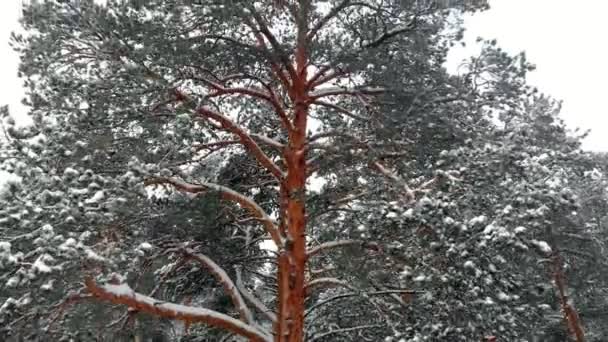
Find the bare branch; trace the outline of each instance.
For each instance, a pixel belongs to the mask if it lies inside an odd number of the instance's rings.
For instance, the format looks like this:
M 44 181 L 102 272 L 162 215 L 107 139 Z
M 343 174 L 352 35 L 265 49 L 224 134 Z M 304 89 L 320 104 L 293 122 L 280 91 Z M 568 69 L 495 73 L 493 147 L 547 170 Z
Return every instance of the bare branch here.
M 168 184 L 173 186 L 180 191 L 190 193 L 196 194 L 210 190 L 219 192 L 223 198 L 237 203 L 243 207 L 249 210 L 251 214 L 259 220 L 264 225 L 265 229 L 270 235 L 274 243 L 280 248 L 283 246 L 282 240 L 279 234 L 278 228 L 266 212 L 252 199 L 227 187 L 212 183 L 206 182 L 199 184 L 192 184 L 173 178 L 158 177 L 145 180 L 144 186 Z
M 268 334 L 261 331 L 256 327 L 222 313 L 213 310 L 188 306 L 161 301 L 136 292 L 126 284 L 117 285 L 111 284 L 100 285 L 95 282 L 92 277 L 86 277 L 85 282 L 88 291 L 95 297 L 104 301 L 116 304 L 122 304 L 134 309 L 160 317 L 179 320 L 188 323 L 204 323 L 212 326 L 221 328 L 258 342 L 272 342 L 272 338 Z

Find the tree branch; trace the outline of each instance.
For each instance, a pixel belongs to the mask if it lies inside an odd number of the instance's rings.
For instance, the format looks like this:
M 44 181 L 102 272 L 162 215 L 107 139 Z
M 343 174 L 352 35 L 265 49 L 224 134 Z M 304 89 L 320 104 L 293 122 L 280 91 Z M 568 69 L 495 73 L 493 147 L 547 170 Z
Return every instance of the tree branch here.
M 318 100 L 320 98 L 331 96 L 344 95 L 360 96 L 361 95 L 378 95 L 386 93 L 388 89 L 381 87 L 359 87 L 355 88 L 339 87 L 328 87 L 326 88 L 322 88 L 310 93 L 311 102 Z
M 122 304 L 134 309 L 159 317 L 179 320 L 188 323 L 203 323 L 224 329 L 257 342 L 272 342 L 272 338 L 267 334 L 261 331 L 256 327 L 222 313 L 212 310 L 165 302 L 144 295 L 136 292 L 126 284 L 116 285 L 111 284 L 99 285 L 94 281 L 92 277 L 86 277 L 85 282 L 88 291 L 95 297 L 102 300 L 116 304 Z
M 254 5 L 250 5 L 248 8 L 257 24 L 259 26 L 258 30 L 268 41 L 275 52 L 279 59 L 286 69 L 292 79 L 296 79 L 296 72 L 293 66 L 290 62 L 286 53 L 282 48 L 280 44 L 274 35 L 270 31 L 266 23 L 260 14 L 256 10 Z M 252 29 L 256 29 L 254 25 L 250 22 L 247 24 L 250 25 Z M 263 40 L 260 42 L 258 38 L 258 42 L 263 44 Z
M 306 284 L 306 293 L 308 294 L 312 288 L 317 286 L 324 285 L 336 286 L 340 287 L 344 287 L 351 290 L 355 290 L 348 284 L 348 282 L 332 277 L 325 277 L 321 278 L 315 279 Z
M 407 203 L 412 203 L 415 199 L 415 195 L 414 191 L 410 188 L 408 184 L 393 172 L 387 169 L 380 163 L 376 161 L 371 163 L 372 166 L 385 176 L 390 179 L 402 186 L 405 192 L 405 199 Z
M 307 40 L 312 40 L 317 33 L 332 19 L 338 15 L 340 11 L 347 7 L 350 4 L 351 0 L 343 0 L 342 2 L 330 10 L 330 12 L 318 21 L 312 28 L 307 35 Z
M 425 291 L 407 290 L 384 290 L 382 291 L 378 291 L 361 293 L 357 292 L 350 292 L 337 295 L 330 297 L 323 301 L 317 303 L 312 306 L 306 311 L 305 316 L 309 315 L 313 311 L 319 308 L 332 302 L 340 299 L 364 295 L 369 297 L 371 296 L 392 295 L 396 294 L 407 295 L 415 294 L 424 292 Z
M 173 186 L 180 191 L 190 193 L 197 194 L 209 190 L 211 190 L 219 192 L 223 198 L 237 203 L 250 211 L 250 213 L 262 223 L 276 245 L 280 248 L 283 246 L 282 240 L 279 234 L 278 228 L 266 212 L 252 199 L 227 187 L 212 183 L 206 182 L 199 184 L 191 184 L 174 178 L 158 177 L 156 178 L 151 178 L 144 181 L 144 186 L 155 185 L 159 185 L 168 184 Z
M 253 317 L 251 312 L 244 300 L 239 291 L 224 269 L 217 264 L 210 258 L 204 254 L 198 253 L 191 249 L 186 248 L 181 250 L 181 251 L 185 257 L 196 261 L 209 270 L 213 275 L 221 284 L 226 292 L 230 297 L 241 318 L 245 323 L 252 324 L 253 322 Z
M 241 270 L 241 266 L 235 266 L 236 278 L 236 285 L 239 290 L 248 301 L 252 304 L 270 320 L 274 324 L 277 320 L 276 314 L 250 292 L 247 290 L 242 280 Z
M 362 121 L 368 121 L 369 119 L 358 115 L 341 106 L 324 101 L 320 100 L 316 100 L 310 103 L 312 104 L 322 106 L 333 109 L 351 118 Z
M 217 82 L 215 82 L 207 78 L 201 76 L 192 79 L 198 80 L 208 85 L 215 90 L 215 93 L 206 96 L 209 98 L 224 95 L 235 95 L 233 94 L 245 95 L 262 100 L 263 100 L 271 105 L 281 120 L 284 127 L 288 130 L 292 130 L 292 125 L 285 111 L 281 105 L 279 100 L 271 88 L 266 88 L 267 94 L 261 89 L 242 87 L 227 87 Z
M 362 48 L 375 48 L 383 44 L 387 40 L 401 34 L 408 32 L 412 30 L 416 27 L 416 18 L 414 18 L 408 24 L 396 27 L 392 29 L 387 31 L 383 34 L 372 41 L 362 45 Z
M 277 178 L 277 180 L 281 181 L 284 175 L 282 170 L 265 154 L 249 133 L 248 133 L 241 127 L 225 116 L 212 110 L 202 107 L 196 111 L 203 117 L 212 119 L 218 122 L 223 129 L 238 136 L 242 143 L 264 168 Z
M 333 241 L 322 243 L 322 244 L 310 249 L 307 253 L 307 255 L 309 258 L 320 253 L 333 248 L 347 246 L 356 245 L 360 245 L 364 247 L 377 250 L 378 248 L 377 244 L 364 241 L 360 240 L 336 240 L 338 241 Z
M 369 325 L 362 325 L 348 328 L 344 328 L 333 330 L 328 331 L 324 333 L 318 334 L 314 336 L 309 340 L 307 341 L 311 342 L 322 339 L 326 337 L 331 335 L 344 333 L 349 332 L 366 329 L 382 327 L 384 325 L 376 324 L 371 324 Z

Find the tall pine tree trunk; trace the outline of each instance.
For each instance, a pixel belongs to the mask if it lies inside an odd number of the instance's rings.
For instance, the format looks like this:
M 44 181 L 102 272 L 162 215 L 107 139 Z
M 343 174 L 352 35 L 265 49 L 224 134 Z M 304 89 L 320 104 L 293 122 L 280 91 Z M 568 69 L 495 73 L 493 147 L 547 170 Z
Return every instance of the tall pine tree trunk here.
M 279 285 L 279 313 L 275 338 L 276 342 L 301 342 L 304 338 L 304 321 L 306 290 L 306 263 L 307 259 L 306 250 L 306 189 L 307 169 L 306 165 L 307 147 L 307 121 L 309 110 L 309 100 L 307 78 L 308 57 L 307 44 L 309 5 L 309 0 L 301 0 L 298 15 L 298 40 L 295 55 L 295 77 L 292 78 L 290 99 L 294 105 L 293 116 L 293 125 L 289 131 L 289 139 L 283 156 L 287 169 L 287 174 L 281 192 L 281 201 L 284 205 L 284 209 L 282 221 L 282 232 L 286 240 L 285 249 L 281 252 L 277 277 Z

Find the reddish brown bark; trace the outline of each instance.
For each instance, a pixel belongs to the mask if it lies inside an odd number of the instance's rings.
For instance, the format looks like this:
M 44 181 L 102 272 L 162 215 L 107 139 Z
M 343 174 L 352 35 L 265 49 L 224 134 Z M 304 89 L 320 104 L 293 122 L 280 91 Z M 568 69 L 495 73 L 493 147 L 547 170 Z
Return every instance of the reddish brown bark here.
M 566 291 L 566 287 L 564 277 L 561 257 L 557 251 L 555 251 L 552 257 L 553 265 L 553 278 L 562 310 L 563 318 L 568 330 L 569 334 L 573 336 L 576 342 L 585 342 L 585 337 L 583 328 L 577 312 L 570 303 Z
M 88 277 L 85 282 L 88 291 L 96 298 L 117 304 L 122 304 L 146 313 L 159 317 L 179 320 L 187 324 L 200 322 L 223 329 L 248 338 L 254 342 L 266 342 L 270 339 L 256 328 L 245 323 L 223 314 L 209 310 L 193 308 L 161 302 L 154 302 L 148 297 L 135 293 L 117 293 L 97 284 L 92 278 Z

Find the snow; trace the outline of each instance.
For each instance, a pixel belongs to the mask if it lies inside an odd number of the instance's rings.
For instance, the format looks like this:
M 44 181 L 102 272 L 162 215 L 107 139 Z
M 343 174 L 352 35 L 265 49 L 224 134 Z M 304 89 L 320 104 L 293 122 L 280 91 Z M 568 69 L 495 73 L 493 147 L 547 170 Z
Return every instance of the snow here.
M 73 238 L 68 238 L 66 241 L 59 246 L 59 249 L 63 251 L 66 251 L 76 247 L 77 243 L 75 239 Z
M 485 215 L 481 215 L 469 220 L 469 225 L 474 226 L 480 224 L 482 224 L 486 222 L 487 218 Z
M 85 252 L 87 258 L 94 261 L 102 262 L 106 262 L 106 259 L 93 251 L 94 250 L 89 249 L 86 249 Z
M 49 291 L 53 289 L 54 279 L 52 279 L 50 280 L 44 284 L 40 286 L 41 291 L 42 290 Z
M 548 254 L 552 252 L 552 250 L 550 246 L 547 242 L 543 241 L 535 240 L 531 240 L 531 243 L 535 246 L 542 252 Z
M 265 336 L 261 331 L 239 320 L 224 314 L 211 310 L 203 308 L 171 303 L 163 302 L 147 296 L 137 293 L 125 283 L 116 285 L 114 284 L 106 284 L 101 287 L 104 291 L 116 297 L 129 297 L 137 302 L 150 307 L 154 307 L 160 310 L 173 313 L 177 317 L 182 316 L 207 317 L 219 321 L 229 322 L 229 324 L 236 327 L 242 331 L 246 331 L 252 335 L 263 336 L 263 340 L 269 342 L 272 340 L 269 336 Z
M 85 201 L 86 204 L 95 204 L 100 202 L 105 196 L 103 191 L 101 190 L 99 190 L 90 198 L 86 200 Z
M 10 253 L 11 249 L 11 243 L 7 241 L 0 241 L 0 253 Z
M 504 301 L 505 302 L 510 300 L 511 298 L 510 296 L 503 292 L 499 292 L 497 295 L 497 297 L 500 301 Z
M 527 228 L 522 226 L 519 226 L 514 229 L 514 230 L 515 233 L 520 234 L 518 233 L 523 233 L 527 231 Z
M 16 287 L 19 283 L 20 279 L 18 278 L 20 277 L 14 276 L 10 278 L 9 279 L 5 285 L 7 288 L 11 288 Z
M 153 247 L 150 243 L 145 242 L 141 243 L 138 247 L 138 249 L 145 250 L 149 250 L 153 249 Z
M 414 216 L 414 210 L 411 208 L 410 208 L 403 213 L 403 217 L 407 219 L 412 219 Z
M 32 268 L 36 271 L 40 273 L 48 273 L 52 272 L 52 268 L 45 263 L 45 255 L 38 257 L 38 259 L 33 263 Z

